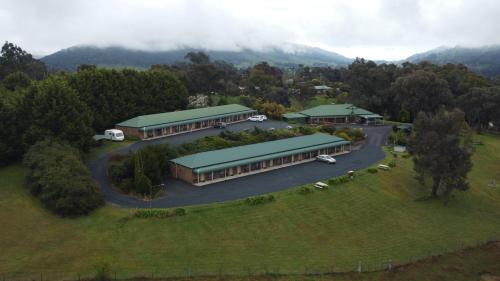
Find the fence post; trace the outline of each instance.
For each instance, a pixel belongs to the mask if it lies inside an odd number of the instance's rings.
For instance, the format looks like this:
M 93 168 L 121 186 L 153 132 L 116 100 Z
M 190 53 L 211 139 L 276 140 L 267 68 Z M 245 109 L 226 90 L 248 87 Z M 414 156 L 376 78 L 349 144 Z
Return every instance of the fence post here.
M 358 263 L 358 268 L 357 269 L 358 273 L 361 273 L 362 272 L 362 268 L 360 260 Z

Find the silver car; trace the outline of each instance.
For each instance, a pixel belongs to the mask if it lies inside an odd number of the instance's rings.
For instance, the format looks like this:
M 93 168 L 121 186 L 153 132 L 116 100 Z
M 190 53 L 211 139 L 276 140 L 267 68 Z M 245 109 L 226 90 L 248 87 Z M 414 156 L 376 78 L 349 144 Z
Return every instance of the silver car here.
M 337 160 L 332 157 L 328 155 L 319 155 L 316 157 L 318 161 L 320 161 L 330 164 L 335 164 Z

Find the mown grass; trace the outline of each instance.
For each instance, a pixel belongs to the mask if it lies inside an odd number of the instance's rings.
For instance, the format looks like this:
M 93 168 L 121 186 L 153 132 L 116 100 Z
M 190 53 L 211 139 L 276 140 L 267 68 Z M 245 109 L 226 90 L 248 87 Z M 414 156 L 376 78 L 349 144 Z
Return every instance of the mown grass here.
M 401 263 L 500 238 L 500 187 L 494 188 L 487 186 L 494 179 L 500 183 L 500 136 L 475 136 L 485 145 L 478 145 L 474 158 L 474 168 L 470 175 L 471 191 L 459 193 L 446 205 L 440 200 L 422 200 L 428 193 L 427 187 L 420 187 L 413 177 L 411 159 L 398 158 L 396 168 L 374 174 L 362 173 L 351 182 L 301 196 L 296 189 L 275 193 L 275 202 L 254 206 L 238 201 L 186 208 L 187 215 L 162 219 L 132 219 L 133 210 L 123 209 L 107 206 L 84 218 L 76 219 L 61 219 L 47 212 L 23 187 L 24 168 L 18 165 L 0 169 L 0 250 L 0 271 L 11 278 L 39 278 L 40 271 L 53 279 L 92 275 L 96 264 L 109 263 L 119 278 L 141 275 L 151 276 L 214 274 L 240 274 L 272 272 L 294 273 L 355 270 L 360 262 L 364 270 L 374 270 L 387 266 L 387 262 Z

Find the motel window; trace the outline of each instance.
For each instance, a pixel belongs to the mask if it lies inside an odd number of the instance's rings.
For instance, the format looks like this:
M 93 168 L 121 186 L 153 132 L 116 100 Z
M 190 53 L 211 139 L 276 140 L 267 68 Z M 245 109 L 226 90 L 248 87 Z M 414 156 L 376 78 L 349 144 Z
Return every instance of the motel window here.
M 332 154 L 335 153 L 335 148 L 334 147 L 330 147 L 329 149 L 328 147 L 328 154 Z
M 153 130 L 148 130 L 147 133 L 147 137 L 150 138 L 154 136 Z
M 294 162 L 299 161 L 300 161 L 300 154 L 296 154 L 292 157 L 295 158 L 293 160 Z
M 286 156 L 288 157 L 283 157 L 283 164 L 287 164 L 292 162 L 292 156 Z
M 311 152 L 304 152 L 306 153 L 302 153 L 302 158 L 305 159 L 310 159 L 311 158 L 310 153 Z
M 249 172 L 249 165 L 242 165 L 240 168 L 241 173 L 245 173 Z
M 158 136 L 162 135 L 162 129 L 156 129 L 155 132 L 156 135 Z
M 236 175 L 237 173 L 237 167 L 233 167 L 232 169 L 231 167 L 231 175 Z
M 311 157 L 316 157 L 318 155 L 318 151 L 316 150 L 311 152 Z
M 204 175 L 205 180 L 210 181 L 208 180 L 212 180 L 212 172 L 206 172 Z
M 251 166 L 251 171 L 253 171 L 261 169 L 261 163 L 259 162 L 255 163 L 252 163 Z
M 225 170 L 217 170 L 219 171 L 214 171 L 213 174 L 213 179 L 224 178 L 225 176 Z
M 281 165 L 282 163 L 282 158 L 275 158 L 277 159 L 273 159 L 273 166 Z

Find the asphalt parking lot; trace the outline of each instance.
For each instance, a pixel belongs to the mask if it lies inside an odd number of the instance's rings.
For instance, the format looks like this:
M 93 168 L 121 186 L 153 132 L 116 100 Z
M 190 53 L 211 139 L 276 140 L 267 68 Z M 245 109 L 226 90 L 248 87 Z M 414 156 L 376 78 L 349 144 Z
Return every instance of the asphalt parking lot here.
M 379 126 L 375 127 L 362 127 L 368 137 L 365 143 L 360 149 L 347 154 L 336 156 L 337 164 L 333 165 L 315 161 L 230 180 L 199 187 L 194 186 L 179 180 L 169 179 L 165 182 L 166 196 L 156 199 L 151 202 L 146 202 L 131 196 L 122 194 L 113 189 L 106 175 L 106 167 L 110 154 L 125 153 L 131 150 L 135 151 L 145 146 L 163 143 L 178 144 L 192 141 L 198 138 L 220 133 L 222 129 L 208 129 L 155 140 L 138 142 L 99 157 L 90 163 L 90 168 L 94 178 L 102 188 L 107 202 L 123 207 L 174 207 L 228 201 L 286 189 L 300 185 L 313 182 L 340 175 L 346 174 L 347 171 L 363 169 L 384 158 L 384 153 L 381 148 L 385 141 L 387 135 L 391 130 L 390 126 Z M 267 121 L 262 123 L 250 122 L 244 122 L 230 125 L 225 129 L 233 131 L 242 131 L 246 129 L 252 129 L 256 126 L 262 129 L 277 128 L 284 128 L 289 124 L 279 121 Z

